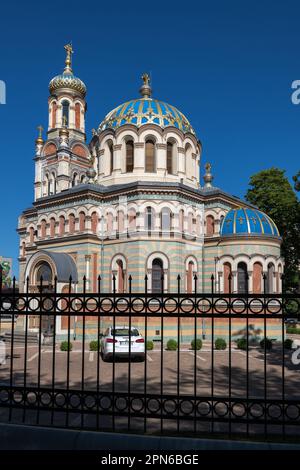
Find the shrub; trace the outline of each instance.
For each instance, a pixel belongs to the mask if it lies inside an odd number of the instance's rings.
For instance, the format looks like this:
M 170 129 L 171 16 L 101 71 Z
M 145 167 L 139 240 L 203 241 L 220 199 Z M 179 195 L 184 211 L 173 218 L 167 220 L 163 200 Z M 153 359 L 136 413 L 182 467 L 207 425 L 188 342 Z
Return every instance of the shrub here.
M 243 350 L 247 350 L 247 339 L 245 338 L 239 338 L 237 341 L 237 348 Z
M 146 349 L 149 350 L 153 350 L 154 346 L 154 342 L 152 340 L 148 340 L 146 344 Z
M 196 342 L 194 338 L 191 342 L 191 348 L 194 350 L 201 350 L 202 348 L 202 341 L 199 337 L 197 340 L 196 338 Z
M 92 340 L 89 345 L 90 351 L 99 351 L 100 347 L 99 341 L 95 340 Z
M 227 345 L 226 341 L 222 338 L 217 338 L 215 341 L 215 348 L 218 350 L 225 350 L 227 346 Z
M 284 348 L 287 349 L 292 349 L 293 341 L 292 339 L 288 338 L 286 340 L 285 338 L 284 344 Z
M 300 334 L 300 328 L 289 326 L 286 330 L 287 334 Z
M 177 341 L 174 339 L 169 339 L 167 343 L 167 350 L 172 351 L 176 351 L 178 346 Z
M 73 346 L 72 342 L 64 341 L 62 341 L 60 345 L 60 350 L 63 351 L 72 351 Z
M 267 337 L 263 339 L 260 342 L 260 346 L 262 349 L 271 350 L 272 348 L 272 340 Z

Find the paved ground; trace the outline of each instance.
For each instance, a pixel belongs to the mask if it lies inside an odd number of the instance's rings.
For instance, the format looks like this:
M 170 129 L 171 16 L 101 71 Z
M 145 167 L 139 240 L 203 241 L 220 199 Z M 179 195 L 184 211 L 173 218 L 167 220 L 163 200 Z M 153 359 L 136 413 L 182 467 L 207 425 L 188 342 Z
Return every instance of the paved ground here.
M 142 398 L 144 394 L 185 395 L 197 395 L 197 397 L 220 397 L 220 403 L 217 407 L 217 413 L 221 417 L 224 407 L 221 398 L 230 396 L 234 399 L 256 398 L 269 400 L 298 399 L 299 391 L 300 365 L 294 365 L 291 360 L 292 352 L 286 351 L 284 358 L 284 368 L 282 368 L 282 347 L 277 343 L 272 351 L 268 352 L 265 360 L 263 351 L 258 348 L 251 348 L 249 352 L 247 373 L 247 354 L 232 345 L 231 351 L 211 351 L 210 343 L 204 343 L 202 350 L 195 353 L 186 345 L 182 345 L 180 352 L 167 351 L 156 343 L 154 351 L 148 351 L 146 361 L 142 363 L 125 360 L 117 360 L 113 363 L 104 363 L 96 352 L 89 352 L 87 341 L 83 355 L 81 342 L 75 341 L 69 356 L 70 360 L 68 369 L 68 353 L 60 351 L 57 344 L 55 351 L 55 363 L 53 359 L 53 346 L 42 346 L 40 355 L 38 345 L 28 345 L 25 363 L 24 344 L 15 344 L 13 351 L 13 369 L 11 369 L 10 343 L 7 343 L 7 353 L 6 364 L 0 365 L 0 385 L 8 385 L 11 380 L 13 385 L 23 386 L 25 381 L 27 387 L 42 387 L 58 389 L 79 390 L 92 393 L 85 401 L 92 409 L 94 405 L 92 394 L 98 389 L 100 393 L 107 392 L 109 397 L 112 393 L 138 394 Z M 99 427 L 107 430 L 114 425 L 119 429 L 128 429 L 128 417 L 101 416 L 97 422 L 95 415 L 72 413 L 68 418 L 65 412 L 39 412 L 31 410 L 15 409 L 10 416 L 6 407 L 0 409 L 0 420 L 5 421 L 10 418 L 14 422 L 38 422 L 46 424 L 52 419 L 54 424 L 61 425 L 65 423 L 74 427 Z M 171 415 L 181 414 L 180 430 L 193 431 L 196 421 L 183 417 L 190 416 L 188 400 L 178 412 L 174 403 L 171 399 L 165 404 L 164 415 L 171 418 L 164 421 L 164 428 L 176 431 L 177 425 Z M 134 412 L 129 424 L 133 430 L 145 429 L 156 432 L 160 426 L 160 420 L 135 418 Z M 203 432 L 211 432 L 211 422 L 201 421 L 195 425 Z M 214 429 L 221 432 L 228 428 L 228 422 L 223 422 L 214 423 Z M 126 399 L 120 397 L 115 411 L 118 416 L 117 408 L 126 412 Z M 261 432 L 261 427 L 252 424 L 252 432 Z M 156 409 L 157 404 L 154 399 L 152 404 L 148 407 L 150 411 Z M 237 405 L 236 414 L 243 413 L 244 407 Z M 245 432 L 245 425 L 238 425 L 237 432 Z M 296 417 L 299 410 L 292 408 L 290 415 Z M 260 416 L 260 410 L 253 408 L 255 417 Z M 203 402 L 202 417 L 208 404 Z M 64 397 L 58 396 L 57 403 L 61 403 Z M 292 434 L 298 428 L 290 426 Z M 79 400 L 78 396 L 73 396 L 74 403 Z M 139 403 L 137 399 L 135 409 L 139 410 Z M 273 426 L 274 433 L 281 426 Z M 275 418 L 277 412 L 274 407 L 273 413 Z M 100 380 L 97 384 L 97 374 Z

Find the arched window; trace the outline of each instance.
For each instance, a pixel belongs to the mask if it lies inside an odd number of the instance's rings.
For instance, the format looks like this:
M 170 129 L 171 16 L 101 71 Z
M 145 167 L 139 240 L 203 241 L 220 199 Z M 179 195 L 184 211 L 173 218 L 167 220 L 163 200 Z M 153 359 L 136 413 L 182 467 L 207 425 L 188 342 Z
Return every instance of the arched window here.
M 70 106 L 68 101 L 64 100 L 63 102 L 62 100 L 62 121 L 63 125 L 65 120 L 65 126 L 69 126 L 69 106 Z
M 153 208 L 149 207 L 146 208 L 145 217 L 145 230 L 148 231 L 148 234 L 151 234 L 152 230 L 154 230 L 154 212 Z
M 55 220 L 56 219 L 52 218 L 50 220 L 50 236 L 53 237 L 55 236 Z
M 109 174 L 113 174 L 112 173 L 114 169 L 114 154 L 113 147 L 113 143 L 110 139 L 110 141 L 108 141 L 109 159 Z
M 57 103 L 55 102 L 53 102 L 52 107 L 52 128 L 55 128 L 56 126 L 56 117 L 57 107 Z
M 193 291 L 193 277 L 194 267 L 194 263 L 193 261 L 189 261 L 188 265 L 187 274 L 187 293 L 192 293 Z
M 77 183 L 77 175 L 78 177 L 77 173 L 74 173 L 72 179 L 72 187 L 74 187 Z
M 35 228 L 31 227 L 29 229 L 29 239 L 30 243 L 34 243 L 34 229 Z
M 72 234 L 75 232 L 75 218 L 74 214 L 70 214 L 69 217 L 69 233 Z
M 222 226 L 222 225 L 224 217 L 224 216 L 223 214 L 220 218 L 220 231 Z
M 60 236 L 64 235 L 65 231 L 65 218 L 64 216 L 60 216 L 59 219 L 59 234 Z
M 152 263 L 152 293 L 162 293 L 163 289 L 163 263 L 161 259 L 157 258 L 155 258 Z
M 76 129 L 80 129 L 81 112 L 81 107 L 80 103 L 76 103 L 75 106 L 75 125 Z
M 51 180 L 49 175 L 47 173 L 46 177 L 47 193 L 47 195 L 50 195 L 51 193 Z
M 129 209 L 128 214 L 128 225 L 129 231 L 135 231 L 136 229 L 136 211 L 133 209 Z
M 52 173 L 52 188 L 53 194 L 56 194 L 57 187 L 56 184 L 56 178 L 55 173 Z
M 41 238 L 45 238 L 46 236 L 46 220 L 42 220 L 41 223 Z
M 36 280 L 37 284 L 41 281 L 41 277 L 43 283 L 51 283 L 52 281 L 52 272 L 51 268 L 48 263 L 43 262 L 43 263 L 38 266 L 36 273 Z
M 134 142 L 131 140 L 130 140 L 126 142 L 126 172 L 133 172 L 134 166 Z
M 86 217 L 84 212 L 80 212 L 79 215 L 79 231 L 84 231 L 85 229 L 85 223 Z
M 170 232 L 171 228 L 171 212 L 169 208 L 163 208 L 161 212 L 161 231 L 164 232 Z
M 81 179 L 80 180 L 81 184 L 84 184 L 86 181 L 86 176 L 85 175 L 81 175 Z
M 267 269 L 267 276 L 266 289 L 268 294 L 270 294 L 274 293 L 274 278 L 275 268 L 273 263 L 269 263 Z
M 93 212 L 91 216 L 91 228 L 93 233 L 97 233 L 98 219 L 98 214 L 95 212 Z
M 223 291 L 225 293 L 229 293 L 231 289 L 232 292 L 232 284 L 230 280 L 231 272 L 231 264 L 227 262 L 223 265 L 224 286 Z
M 173 143 L 171 142 L 167 142 L 167 171 L 169 174 L 173 174 L 174 173 L 173 164 Z
M 261 293 L 262 291 L 262 282 L 263 268 L 261 263 L 257 262 L 256 261 L 253 265 L 253 293 Z
M 196 232 L 197 236 L 200 236 L 201 234 L 201 220 L 200 215 L 197 215 L 196 220 Z
M 238 292 L 239 294 L 243 294 L 247 292 L 248 283 L 247 264 L 244 262 L 240 262 L 239 264 L 238 262 L 237 270 Z
M 206 232 L 207 236 L 212 236 L 214 234 L 215 230 L 215 221 L 213 216 L 212 215 L 208 215 L 206 218 Z
M 151 140 L 150 139 L 146 141 L 145 147 L 146 153 L 145 151 L 146 160 L 145 171 L 148 172 L 154 172 L 156 171 L 155 164 L 155 143 Z

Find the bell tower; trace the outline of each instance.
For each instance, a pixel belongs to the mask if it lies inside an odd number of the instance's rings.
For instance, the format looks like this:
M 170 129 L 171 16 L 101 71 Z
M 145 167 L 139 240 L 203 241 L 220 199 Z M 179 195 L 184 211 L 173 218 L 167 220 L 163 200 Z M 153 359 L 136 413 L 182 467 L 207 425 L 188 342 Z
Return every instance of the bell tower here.
M 84 184 L 87 180 L 86 172 L 90 166 L 90 152 L 86 142 L 85 126 L 86 100 L 86 87 L 83 81 L 73 74 L 72 63 L 73 46 L 67 43 L 64 47 L 66 53 L 65 66 L 62 74 L 55 76 L 50 82 L 49 87 L 48 112 L 49 110 L 47 138 L 43 140 L 42 134 L 43 128 L 39 126 L 39 135 L 35 143 L 35 200 L 44 197 L 51 196 L 66 190 L 78 184 Z

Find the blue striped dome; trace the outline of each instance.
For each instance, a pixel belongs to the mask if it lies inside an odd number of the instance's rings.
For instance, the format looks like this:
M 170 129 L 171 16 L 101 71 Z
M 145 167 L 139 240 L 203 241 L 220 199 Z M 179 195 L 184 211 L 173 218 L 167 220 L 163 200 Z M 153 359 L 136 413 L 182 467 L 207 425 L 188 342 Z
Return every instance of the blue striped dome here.
M 147 124 L 155 124 L 163 128 L 170 126 L 173 126 L 185 133 L 195 133 L 191 125 L 185 116 L 176 108 L 164 102 L 148 97 L 127 101 L 126 103 L 122 104 L 107 114 L 107 115 L 100 125 L 98 130 L 101 132 L 106 129 L 116 129 L 123 125 L 132 124 L 138 127 Z
M 278 229 L 273 220 L 264 213 L 256 209 L 244 208 L 240 208 L 238 209 L 233 209 L 228 212 L 221 223 L 220 232 L 221 236 L 245 235 L 262 236 L 267 236 L 280 237 Z

